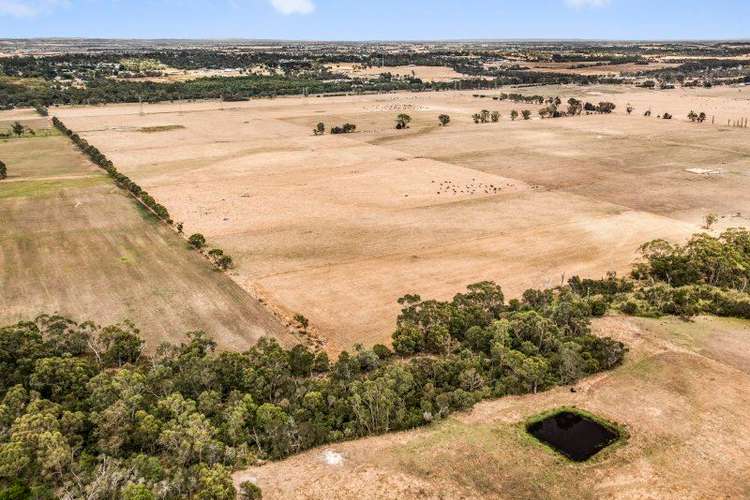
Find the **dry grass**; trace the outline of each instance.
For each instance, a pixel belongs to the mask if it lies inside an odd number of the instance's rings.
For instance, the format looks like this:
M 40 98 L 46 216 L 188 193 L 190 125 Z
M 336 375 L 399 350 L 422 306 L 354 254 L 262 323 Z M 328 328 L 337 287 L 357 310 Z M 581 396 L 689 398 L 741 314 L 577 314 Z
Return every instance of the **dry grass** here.
M 121 191 L 98 169 L 86 161 L 65 138 L 58 136 L 0 142 L 0 156 L 8 165 L 9 177 L 0 184 L 0 324 L 30 319 L 42 312 L 58 312 L 78 320 L 91 319 L 104 324 L 130 318 L 140 326 L 151 350 L 161 341 L 180 342 L 188 330 L 203 329 L 214 335 L 221 348 L 239 350 L 249 348 L 261 335 L 274 335 L 287 345 L 296 341 L 262 306 L 225 275 L 215 271 L 201 258 L 186 248 L 185 242 L 164 225 L 155 221 Z
M 467 76 L 457 72 L 450 67 L 444 66 L 426 66 L 414 65 L 371 67 L 366 68 L 353 64 L 340 63 L 338 64 L 329 64 L 328 67 L 332 72 L 343 73 L 354 78 L 361 78 L 365 77 L 376 78 L 383 73 L 390 73 L 394 76 L 399 77 L 416 77 L 428 82 L 433 81 L 438 82 L 455 81 L 466 77 Z
M 263 296 L 290 315 L 302 312 L 328 339 L 331 352 L 359 343 L 387 342 L 399 308 L 395 300 L 406 292 L 447 299 L 469 283 L 490 278 L 501 283 L 510 296 L 527 288 L 553 285 L 574 274 L 598 277 L 610 270 L 627 271 L 640 244 L 652 238 L 682 239 L 699 230 L 706 212 L 723 215 L 719 227 L 746 224 L 750 211 L 749 130 L 721 128 L 727 117 L 750 116 L 750 104 L 739 87 L 661 92 L 625 87 L 558 87 L 522 89 L 528 93 L 579 97 L 592 102 L 611 100 L 619 107 L 614 115 L 510 122 L 510 110 L 536 107 L 472 97 L 471 92 L 413 93 L 327 98 L 282 98 L 239 103 L 203 102 L 149 105 L 141 117 L 137 105 L 65 108 L 58 111 L 68 125 L 106 152 L 116 165 L 164 203 L 189 232 L 201 232 L 235 257 L 239 264 L 234 278 L 243 288 Z M 358 125 L 355 135 L 313 137 L 311 130 L 321 120 L 330 127 L 348 121 Z M 474 125 L 470 115 L 484 108 L 499 110 L 504 117 L 496 124 Z M 135 128 L 160 126 L 166 122 L 185 126 L 166 135 L 126 133 Z M 716 123 L 692 124 L 684 118 L 692 108 L 716 117 Z M 403 111 L 414 118 L 408 130 L 394 130 L 394 117 Z M 696 176 L 684 171 L 688 168 L 720 168 L 721 176 Z M 669 110 L 676 118 L 670 122 L 641 116 L 649 107 L 655 116 Z M 440 112 L 453 117 L 449 127 L 436 126 Z M 627 102 L 636 106 L 633 116 L 624 115 Z
M 623 64 L 608 64 L 598 65 L 595 63 L 588 64 L 584 63 L 560 62 L 562 63 L 548 62 L 535 63 L 533 62 L 521 62 L 520 65 L 526 67 L 535 72 L 550 73 L 556 73 L 582 75 L 618 76 L 627 73 L 632 73 L 646 71 L 652 71 L 678 67 L 679 63 L 659 62 L 652 62 L 647 65 L 641 65 L 633 63 Z
M 674 319 L 654 320 L 606 318 L 595 325 L 598 332 L 616 336 L 632 347 L 624 367 L 581 381 L 575 394 L 563 387 L 541 394 L 507 398 L 481 403 L 472 411 L 423 429 L 333 445 L 235 474 L 237 483 L 254 477 L 266 498 L 553 498 L 746 498 L 750 493 L 746 479 L 750 473 L 750 439 L 745 430 L 749 408 L 750 372 L 746 369 L 750 360 L 750 323 L 704 317 L 691 324 Z M 624 445 L 605 450 L 583 465 L 569 462 L 525 434 L 523 426 L 525 419 L 548 409 L 571 404 L 624 425 L 631 436 Z M 718 352 L 706 356 L 701 348 L 687 349 L 680 338 L 698 336 L 703 344 L 722 343 L 730 336 L 737 351 L 729 358 Z M 322 456 L 324 449 L 343 454 L 343 465 L 327 466 Z

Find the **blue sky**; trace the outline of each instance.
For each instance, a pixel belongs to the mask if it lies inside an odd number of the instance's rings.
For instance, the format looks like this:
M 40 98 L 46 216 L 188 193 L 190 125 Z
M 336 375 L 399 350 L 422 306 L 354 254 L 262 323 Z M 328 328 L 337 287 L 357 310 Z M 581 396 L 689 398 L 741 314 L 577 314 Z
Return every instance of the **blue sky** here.
M 322 40 L 449 39 L 575 38 L 583 39 L 750 39 L 750 0 L 387 0 L 20 0 L 0 0 L 0 38 L 70 36 L 116 38 L 244 38 Z

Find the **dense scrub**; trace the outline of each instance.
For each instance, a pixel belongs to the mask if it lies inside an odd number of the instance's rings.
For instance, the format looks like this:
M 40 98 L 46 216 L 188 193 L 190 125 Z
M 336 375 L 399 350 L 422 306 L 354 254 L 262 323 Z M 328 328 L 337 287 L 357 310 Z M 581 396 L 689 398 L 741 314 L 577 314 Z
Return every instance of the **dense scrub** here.
M 672 244 L 663 240 L 656 240 L 645 244 L 641 248 L 644 260 L 635 267 L 633 274 L 634 278 L 661 281 L 677 287 L 694 284 L 704 284 L 746 292 L 750 284 L 750 233 L 745 229 L 734 228 L 726 231 L 717 236 L 703 233 L 694 236 L 684 245 Z
M 69 86 L 51 82 L 33 86 L 0 81 L 0 109 L 33 105 L 38 102 L 48 106 L 55 104 L 88 104 L 134 102 L 154 102 L 187 99 L 205 99 L 244 100 L 248 98 L 339 92 L 378 92 L 400 90 L 421 90 L 424 86 L 421 81 L 415 82 L 400 80 L 321 80 L 315 78 L 253 75 L 249 76 L 225 77 L 221 76 L 201 78 L 184 82 L 164 83 L 108 79 L 101 78 L 89 81 L 85 87 Z
M 609 275 L 605 280 L 585 280 L 575 277 L 569 281 L 569 286 L 581 296 L 596 297 L 609 307 L 627 314 L 654 317 L 661 315 L 675 315 L 688 319 L 696 315 L 703 314 L 750 319 L 750 240 L 750 231 L 743 228 L 731 228 L 717 236 L 706 233 L 695 234 L 685 245 L 674 244 L 663 240 L 654 240 L 641 246 L 642 259 L 634 266 L 629 279 Z
M 228 471 L 267 458 L 280 458 L 323 443 L 423 425 L 470 406 L 484 398 L 542 390 L 621 363 L 625 350 L 621 343 L 590 335 L 591 302 L 572 293 L 529 292 L 525 299 L 506 306 L 499 286 L 481 282 L 448 302 L 424 301 L 407 295 L 394 339 L 397 355 L 383 345 L 342 354 L 332 364 L 324 353 L 315 353 L 300 345 L 287 351 L 268 338 L 246 353 L 214 353 L 215 344 L 202 331 L 188 334 L 189 342 L 179 346 L 163 345 L 154 356 L 145 356 L 139 332 L 129 323 L 100 328 L 91 323 L 76 324 L 62 317 L 46 316 L 0 329 L 0 481 L 8 488 L 94 498 L 115 498 L 139 487 L 144 497 L 234 498 Z
M 151 102 L 180 99 L 219 98 L 229 101 L 245 100 L 249 98 L 311 93 L 378 92 L 397 90 L 427 91 L 459 88 L 470 89 L 495 88 L 499 85 L 590 84 L 615 84 L 632 83 L 645 77 L 661 81 L 661 88 L 672 88 L 670 82 L 716 84 L 750 82 L 746 66 L 725 58 L 749 54 L 747 43 L 657 43 L 603 44 L 596 42 L 491 42 L 436 45 L 425 51 L 401 45 L 388 47 L 364 44 L 302 44 L 286 42 L 269 47 L 234 46 L 220 43 L 198 48 L 163 48 L 149 47 L 83 52 L 73 50 L 55 55 L 6 57 L 0 62 L 0 83 L 0 108 L 39 105 L 146 101 Z M 527 62 L 569 63 L 571 68 L 589 66 L 638 64 L 645 70 L 621 77 L 540 72 L 523 65 Z M 446 66 L 468 77 L 460 82 L 425 82 L 412 76 L 394 77 L 388 68 L 407 65 L 426 66 Z M 212 77 L 183 82 L 164 83 L 133 81 L 137 78 L 163 76 L 167 68 L 183 70 L 234 70 L 240 77 Z M 382 73 L 375 80 L 352 78 L 327 66 L 338 63 L 353 63 L 367 68 L 382 67 Z M 668 56 L 680 63 L 680 67 L 650 70 L 651 60 L 644 55 Z M 710 58 L 696 61 L 696 55 Z
M 486 398 L 539 391 L 620 365 L 627 348 L 617 341 L 592 335 L 589 322 L 613 308 L 632 314 L 675 314 L 685 317 L 704 312 L 750 318 L 750 297 L 746 290 L 750 233 L 736 228 L 716 237 L 699 234 L 684 246 L 655 241 L 643 246 L 643 260 L 628 279 L 611 274 L 601 281 L 573 277 L 566 286 L 545 290 L 528 290 L 519 298 L 506 302 L 500 287 L 492 282 L 476 283 L 449 301 L 423 300 L 417 295 L 404 295 L 393 338 L 393 351 L 382 345 L 345 352 L 332 362 L 324 352 L 313 352 L 300 345 L 286 351 L 271 339 L 264 339 L 246 353 L 215 352 L 215 343 L 203 332 L 189 332 L 185 344 L 161 346 L 154 355 L 146 356 L 138 330 L 129 322 L 102 328 L 90 322 L 78 324 L 58 316 L 43 316 L 0 329 L 0 489 L 0 494 L 102 498 L 235 498 L 229 471 L 263 459 L 278 459 L 320 444 L 419 426 L 442 418 Z
M 687 317 L 704 313 L 750 319 L 750 230 L 734 228 L 725 231 L 718 236 L 702 233 L 694 236 L 684 245 L 672 244 L 663 240 L 655 240 L 642 246 L 643 261 L 635 266 L 631 276 L 645 284 L 621 303 L 620 308 L 627 313 L 647 315 L 672 314 Z
M 750 75 L 741 61 L 729 59 L 707 59 L 695 60 L 687 58 L 680 61 L 680 65 L 674 68 L 668 68 L 638 72 L 634 76 L 656 79 L 666 83 L 672 83 L 677 82 L 688 87 L 702 85 L 709 87 L 715 84 L 727 84 L 727 85 L 750 82 Z

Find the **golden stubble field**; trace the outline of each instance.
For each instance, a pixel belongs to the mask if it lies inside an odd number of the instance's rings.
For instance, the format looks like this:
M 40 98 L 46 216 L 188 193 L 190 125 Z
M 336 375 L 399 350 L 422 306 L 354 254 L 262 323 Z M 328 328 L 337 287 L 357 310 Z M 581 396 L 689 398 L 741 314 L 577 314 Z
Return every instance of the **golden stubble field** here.
M 522 61 L 517 63 L 522 67 L 526 67 L 535 72 L 550 73 L 557 73 L 583 75 L 595 75 L 614 76 L 629 73 L 633 73 L 678 67 L 680 63 L 675 63 L 656 61 L 652 61 L 647 65 L 641 65 L 633 63 L 621 64 L 608 64 L 565 62 L 532 62 Z
M 425 81 L 440 82 L 445 82 L 456 81 L 468 76 L 457 72 L 453 68 L 446 66 L 427 66 L 417 65 L 383 66 L 363 67 L 362 65 L 347 63 L 336 63 L 327 65 L 330 71 L 337 73 L 343 73 L 353 78 L 362 78 L 364 77 L 375 78 L 384 73 L 389 73 L 396 77 L 414 77 L 419 78 Z
M 469 283 L 489 279 L 501 283 L 510 296 L 530 287 L 551 286 L 574 274 L 598 277 L 610 270 L 627 271 L 641 243 L 654 238 L 681 240 L 699 230 L 706 212 L 722 215 L 719 227 L 747 225 L 750 207 L 750 129 L 727 128 L 726 121 L 750 116 L 750 89 L 733 87 L 662 92 L 623 87 L 553 87 L 521 88 L 523 93 L 577 97 L 594 102 L 610 100 L 619 106 L 614 115 L 511 122 L 510 110 L 539 107 L 475 98 L 471 92 L 405 93 L 367 96 L 284 98 L 238 103 L 202 102 L 143 105 L 116 105 L 54 109 L 53 113 L 108 155 L 118 167 L 165 204 L 187 233 L 202 232 L 212 244 L 232 254 L 239 265 L 229 274 L 241 286 L 290 314 L 301 313 L 308 317 L 334 352 L 358 343 L 388 342 L 398 310 L 397 299 L 408 292 L 445 300 Z M 321 120 L 329 127 L 349 121 L 358 125 L 355 135 L 313 137 L 312 127 Z M 484 108 L 502 112 L 500 123 L 475 125 L 470 115 Z M 414 117 L 409 130 L 395 131 L 393 118 L 402 111 Z M 708 113 L 708 124 L 691 124 L 685 117 L 691 109 Z M 449 113 L 453 122 L 443 129 L 436 124 L 438 113 Z M 142 133 L 139 128 L 184 126 L 157 133 Z M 689 167 L 719 171 L 711 176 L 688 173 Z M 656 120 L 656 114 L 673 113 L 675 120 Z M 636 107 L 632 117 L 624 113 L 627 102 Z M 642 117 L 649 108 L 655 117 Z
M 37 129 L 37 136 L 0 141 L 0 157 L 8 166 L 8 178 L 0 182 L 0 325 L 29 320 L 42 313 L 59 313 L 78 321 L 90 320 L 103 325 L 130 319 L 140 328 L 150 351 L 163 341 L 178 343 L 185 340 L 185 332 L 202 329 L 212 334 L 221 349 L 244 350 L 255 344 L 261 336 L 272 335 L 289 347 L 298 341 L 264 307 L 224 274 L 214 270 L 208 262 L 187 248 L 186 242 L 164 224 L 158 222 L 112 183 L 103 171 L 92 164 L 75 148 L 69 139 L 46 129 L 47 121 L 17 113 L 1 112 L 0 130 L 6 127 L 11 117 Z

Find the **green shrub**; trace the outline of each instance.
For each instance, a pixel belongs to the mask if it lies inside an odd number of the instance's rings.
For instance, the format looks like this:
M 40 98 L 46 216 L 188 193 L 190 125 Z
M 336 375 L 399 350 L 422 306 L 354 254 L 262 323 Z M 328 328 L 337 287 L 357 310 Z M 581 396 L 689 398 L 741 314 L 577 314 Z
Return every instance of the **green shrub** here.
M 157 498 L 150 489 L 146 486 L 142 484 L 135 484 L 131 483 L 123 488 L 122 493 L 122 500 L 154 500 Z
M 205 238 L 202 234 L 198 233 L 194 233 L 187 239 L 190 245 L 197 249 L 201 249 L 205 246 L 206 242 Z
M 591 308 L 591 312 L 592 316 L 596 317 L 600 317 L 605 315 L 607 311 L 608 307 L 608 303 L 604 296 L 600 295 L 596 295 L 588 298 L 588 302 Z
M 262 500 L 262 493 L 259 487 L 255 484 L 249 481 L 246 481 L 240 484 L 240 498 L 243 500 Z

